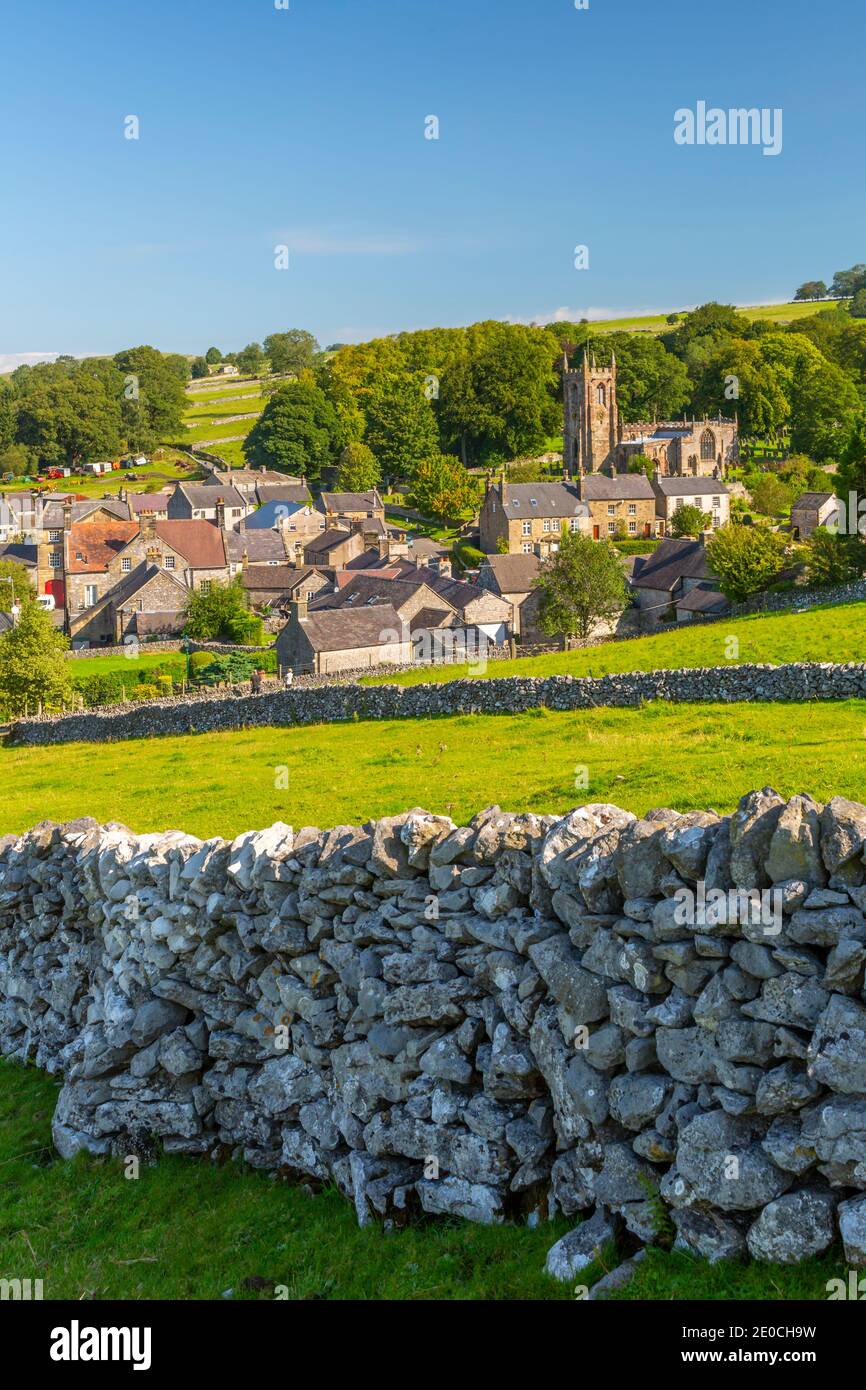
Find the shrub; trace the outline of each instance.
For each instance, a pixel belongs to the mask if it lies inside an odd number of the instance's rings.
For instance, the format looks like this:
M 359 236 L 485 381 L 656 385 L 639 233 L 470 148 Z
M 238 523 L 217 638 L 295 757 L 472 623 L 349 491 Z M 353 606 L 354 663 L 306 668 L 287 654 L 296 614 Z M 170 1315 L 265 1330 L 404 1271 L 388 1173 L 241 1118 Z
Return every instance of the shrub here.
M 194 676 L 214 660 L 214 654 L 203 651 L 195 651 L 190 655 L 189 662 L 190 673 Z
M 140 682 L 128 692 L 129 699 L 136 702 L 147 702 L 158 698 L 160 693 L 156 685 L 145 682 Z

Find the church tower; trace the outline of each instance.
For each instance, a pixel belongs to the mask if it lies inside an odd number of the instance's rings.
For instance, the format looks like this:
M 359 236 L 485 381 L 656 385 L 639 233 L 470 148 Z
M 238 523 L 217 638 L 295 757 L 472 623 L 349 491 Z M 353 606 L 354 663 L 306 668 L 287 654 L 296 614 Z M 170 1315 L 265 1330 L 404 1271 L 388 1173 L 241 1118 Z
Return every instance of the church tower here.
M 579 477 L 588 472 L 614 471 L 614 457 L 619 440 L 619 423 L 616 390 L 616 360 L 613 354 L 610 367 L 597 367 L 594 356 L 590 359 L 584 349 L 581 367 L 573 370 L 569 368 L 567 352 L 565 356 L 563 378 L 565 415 L 564 426 L 564 469 L 570 477 Z

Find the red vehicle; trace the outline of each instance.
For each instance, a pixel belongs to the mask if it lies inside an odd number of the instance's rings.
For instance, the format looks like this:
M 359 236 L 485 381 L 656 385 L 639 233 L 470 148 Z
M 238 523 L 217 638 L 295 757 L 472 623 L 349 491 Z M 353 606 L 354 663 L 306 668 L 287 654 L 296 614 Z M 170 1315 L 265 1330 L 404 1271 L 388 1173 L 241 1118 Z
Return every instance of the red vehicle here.
M 47 470 L 46 476 L 50 479 L 54 479 L 63 478 L 65 475 L 63 469 L 58 467 L 52 467 Z

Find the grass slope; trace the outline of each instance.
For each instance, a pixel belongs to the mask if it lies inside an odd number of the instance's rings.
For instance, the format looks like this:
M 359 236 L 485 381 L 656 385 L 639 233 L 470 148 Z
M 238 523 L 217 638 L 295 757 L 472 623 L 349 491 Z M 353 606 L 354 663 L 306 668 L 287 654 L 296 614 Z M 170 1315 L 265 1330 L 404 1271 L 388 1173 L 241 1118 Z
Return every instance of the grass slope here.
M 731 809 L 745 791 L 771 783 L 784 795 L 806 790 L 823 799 L 835 794 L 866 801 L 866 701 L 793 705 L 650 705 L 642 709 L 602 709 L 572 714 L 539 710 L 515 716 L 466 716 L 426 720 L 336 724 L 306 728 L 262 729 L 97 745 L 72 744 L 57 748 L 4 748 L 0 760 L 4 791 L 0 832 L 21 831 L 44 818 L 62 820 L 83 815 L 125 822 L 141 833 L 176 827 L 203 837 L 236 834 L 280 819 L 296 826 L 356 823 L 418 805 L 463 821 L 495 801 L 507 809 L 562 813 L 584 802 L 611 801 L 640 814 L 654 807 Z
M 800 661 L 848 662 L 866 660 L 866 603 L 854 603 L 795 612 L 762 614 L 704 624 L 682 625 L 662 633 L 604 644 L 569 652 L 489 662 L 483 672 L 467 666 L 424 667 L 381 677 L 363 678 L 363 684 L 414 684 L 454 680 L 471 674 L 488 678 L 561 675 L 598 676 L 614 673 L 749 663 L 782 663 Z M 730 638 L 737 638 L 737 648 L 731 647 Z
M 794 302 L 757 306 L 737 306 L 737 312 L 751 321 L 766 320 L 781 324 L 785 324 L 823 312 L 837 312 L 837 305 L 820 302 Z M 592 332 L 649 332 L 654 334 L 673 331 L 676 326 L 668 323 L 666 314 L 630 316 L 612 319 L 593 321 L 591 325 Z

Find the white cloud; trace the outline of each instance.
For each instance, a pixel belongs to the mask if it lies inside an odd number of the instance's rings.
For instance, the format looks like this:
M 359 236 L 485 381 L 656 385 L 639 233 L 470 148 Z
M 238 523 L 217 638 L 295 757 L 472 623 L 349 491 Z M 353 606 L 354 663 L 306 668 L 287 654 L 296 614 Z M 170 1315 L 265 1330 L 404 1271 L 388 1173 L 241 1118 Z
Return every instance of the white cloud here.
M 56 352 L 24 352 L 22 353 L 0 353 L 0 374 L 6 374 L 11 372 L 21 365 L 34 365 L 41 362 L 53 361 L 60 355 Z
M 584 319 L 590 322 L 626 319 L 667 314 L 671 310 L 659 308 L 648 308 L 628 309 L 608 307 L 577 307 L 561 306 L 553 310 L 529 317 L 508 316 L 508 322 L 528 325 L 532 326 L 563 322 L 579 322 Z

